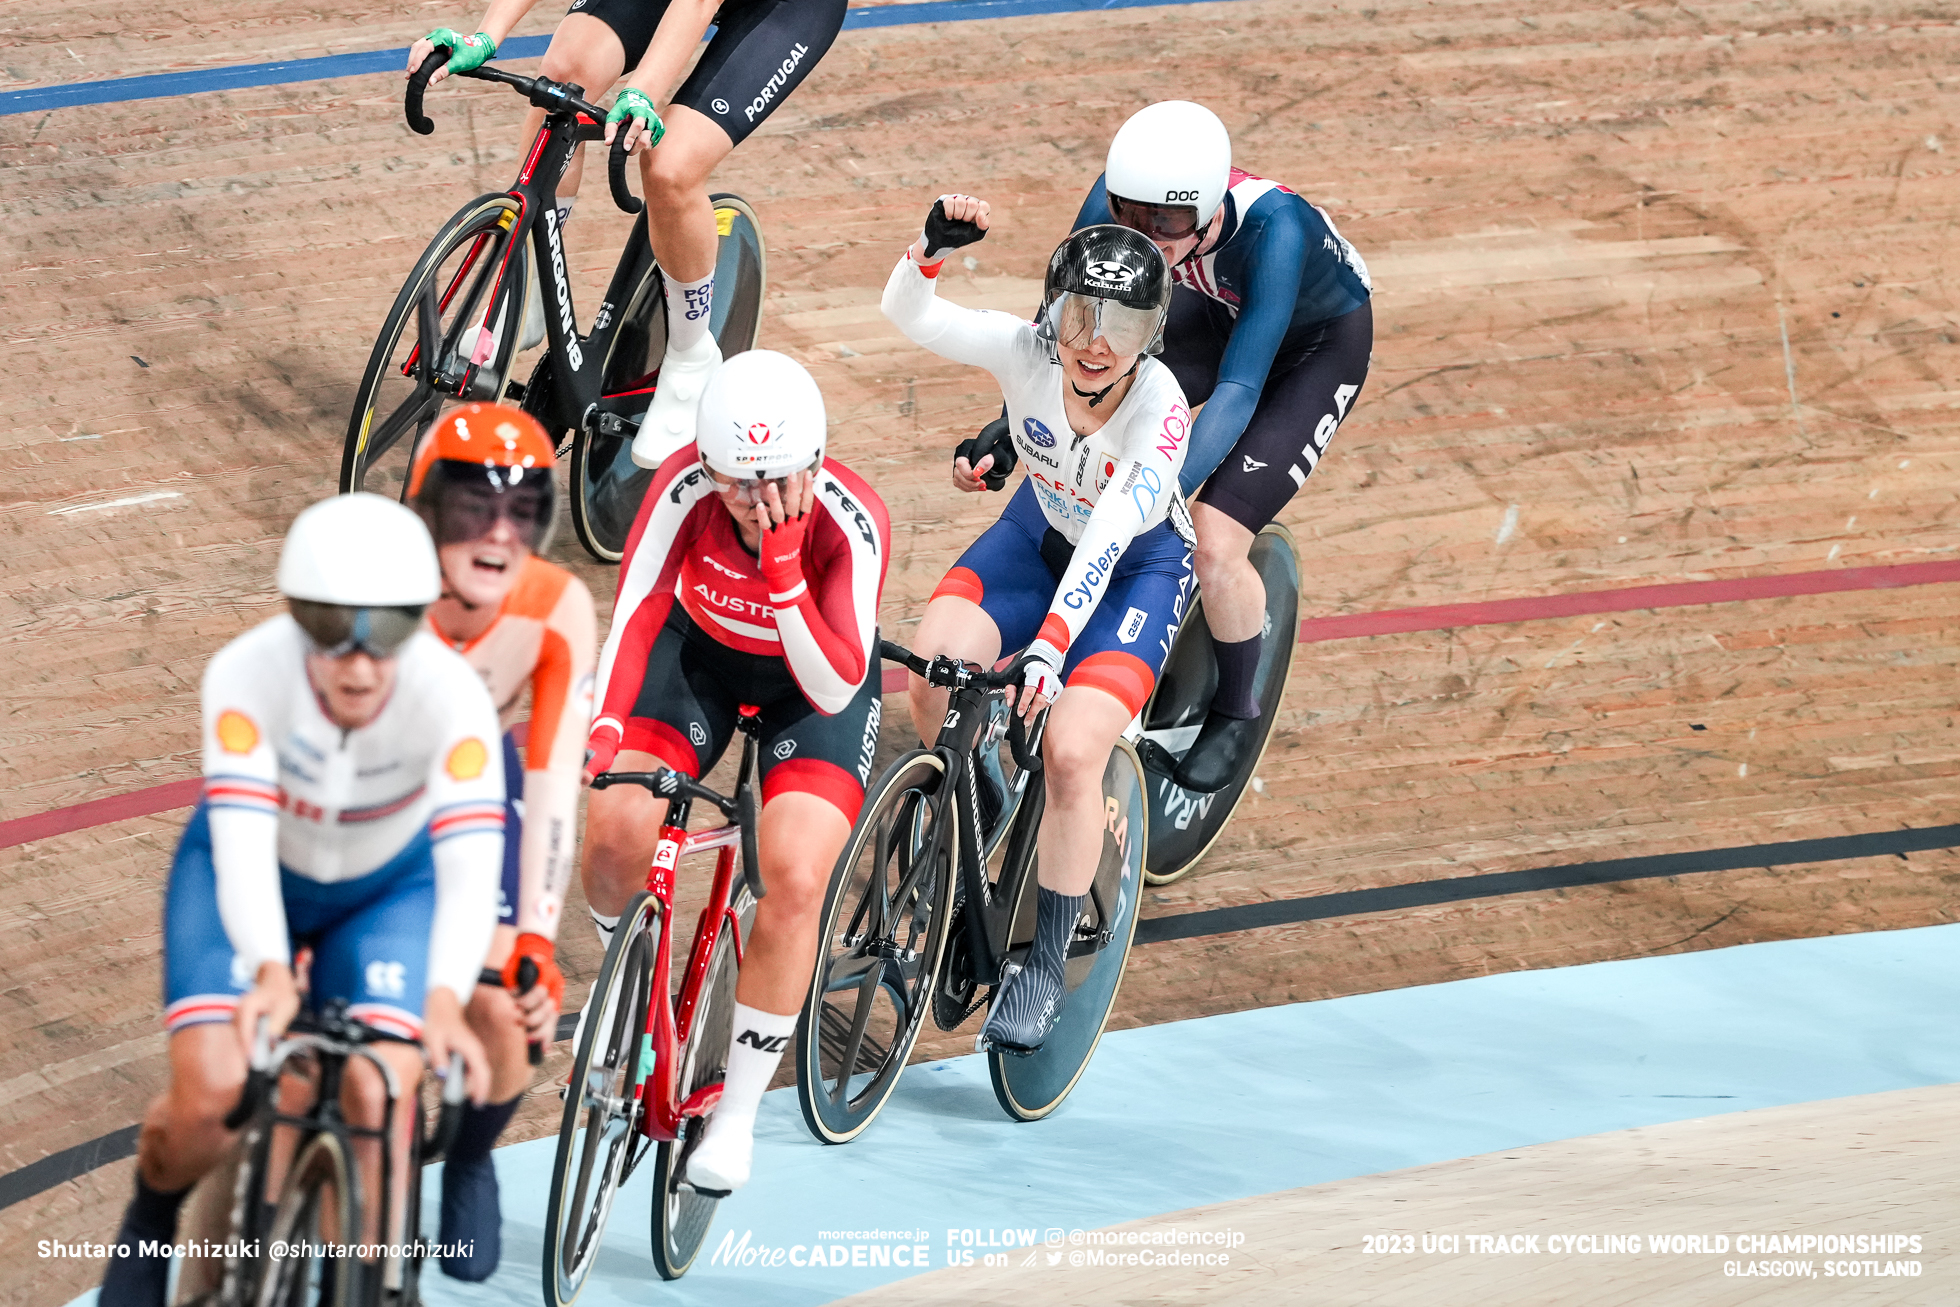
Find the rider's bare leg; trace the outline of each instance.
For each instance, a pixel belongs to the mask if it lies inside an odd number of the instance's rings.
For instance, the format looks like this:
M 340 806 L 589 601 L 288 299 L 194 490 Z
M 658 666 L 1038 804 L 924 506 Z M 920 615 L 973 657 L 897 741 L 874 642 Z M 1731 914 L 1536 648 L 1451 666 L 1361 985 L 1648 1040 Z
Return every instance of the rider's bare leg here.
M 758 904 L 739 976 L 722 1097 L 687 1171 L 691 1183 L 716 1191 L 739 1189 L 749 1178 L 753 1148 L 753 1124 L 761 1100 L 789 1042 L 811 981 L 818 946 L 817 921 L 834 864 L 851 830 L 845 814 L 827 800 L 810 793 L 790 791 L 770 799 L 762 808 L 758 836 L 766 895 Z
M 540 74 L 554 81 L 575 83 L 584 88 L 585 99 L 597 103 L 624 74 L 625 52 L 615 31 L 599 18 L 572 13 L 561 21 L 540 64 Z M 556 191 L 561 205 L 577 195 L 581 184 L 585 147 L 581 144 L 575 147 Z M 525 119 L 523 142 L 526 149 L 542 127 L 546 111 L 533 107 Z
M 1255 535 L 1231 516 L 1205 503 L 1196 503 L 1190 509 L 1198 540 L 1194 556 L 1206 621 L 1214 639 L 1222 643 L 1240 642 L 1262 634 L 1266 596 L 1263 582 L 1248 556 Z
M 1086 894 L 1101 860 L 1106 814 L 1102 783 L 1111 749 L 1136 714 L 1104 689 L 1080 685 L 1066 688 L 1052 707 L 1042 741 L 1046 804 L 1038 837 L 1040 885 L 1068 898 Z
M 990 668 L 1000 655 L 1001 637 L 994 620 L 976 603 L 954 595 L 945 595 L 931 600 L 912 641 L 913 652 L 926 659 L 945 654 Z M 950 690 L 929 686 L 921 676 L 908 674 L 908 700 L 918 738 L 929 745 L 936 737 L 946 712 Z

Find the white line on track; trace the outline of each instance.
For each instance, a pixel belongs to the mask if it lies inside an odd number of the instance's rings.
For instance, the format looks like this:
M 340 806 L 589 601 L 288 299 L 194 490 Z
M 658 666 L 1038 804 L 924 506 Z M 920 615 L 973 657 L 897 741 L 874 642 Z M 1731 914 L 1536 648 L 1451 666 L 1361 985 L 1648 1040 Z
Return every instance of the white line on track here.
M 48 511 L 48 515 L 63 515 L 124 507 L 183 497 L 182 492 L 153 492 L 99 503 L 66 507 Z

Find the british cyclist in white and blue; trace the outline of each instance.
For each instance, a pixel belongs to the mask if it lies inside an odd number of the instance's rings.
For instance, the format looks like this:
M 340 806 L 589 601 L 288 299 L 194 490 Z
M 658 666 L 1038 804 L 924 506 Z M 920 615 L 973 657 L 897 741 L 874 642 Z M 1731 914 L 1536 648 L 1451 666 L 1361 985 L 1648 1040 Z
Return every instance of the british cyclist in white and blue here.
M 1221 789 L 1237 775 L 1262 736 L 1255 680 L 1263 641 L 1265 588 L 1247 556 L 1254 537 L 1306 483 L 1365 382 L 1374 334 L 1366 263 L 1322 210 L 1284 186 L 1233 167 L 1228 132 L 1212 111 L 1191 102 L 1167 100 L 1133 114 L 1112 140 L 1106 167 L 1081 207 L 1075 228 L 1114 222 L 1146 234 L 1165 255 L 1174 283 L 1161 358 L 1198 412 L 1181 476 L 1198 536 L 1195 563 L 1219 668 L 1219 683 L 1206 722 L 1175 773 L 1179 784 L 1198 793 Z
M 204 789 L 173 860 L 165 906 L 164 967 L 170 1084 L 146 1114 L 139 1141 L 136 1187 L 102 1285 L 101 1302 L 119 1307 L 163 1307 L 169 1258 L 144 1252 L 172 1241 L 178 1210 L 190 1186 L 221 1159 L 234 1136 L 222 1124 L 245 1084 L 249 1050 L 261 1019 L 276 1038 L 305 1002 L 316 1009 L 333 1000 L 384 1039 L 377 1050 L 406 1087 L 419 1082 L 425 1052 L 438 1068 L 462 1054 L 471 1098 L 480 1103 L 489 1086 L 489 1064 L 463 1018 L 497 922 L 505 805 L 498 716 L 486 688 L 469 664 L 422 627 L 422 613 L 442 589 L 434 545 L 415 513 L 381 496 L 337 496 L 302 512 L 287 535 L 278 570 L 289 610 L 236 638 L 211 660 L 201 687 Z M 379 1126 L 379 1076 L 359 1061 L 350 1064 L 345 1108 L 356 1125 Z M 397 1112 L 394 1211 L 402 1211 L 407 1134 L 416 1113 Z M 355 1154 L 369 1195 L 379 1182 L 379 1154 L 366 1146 Z

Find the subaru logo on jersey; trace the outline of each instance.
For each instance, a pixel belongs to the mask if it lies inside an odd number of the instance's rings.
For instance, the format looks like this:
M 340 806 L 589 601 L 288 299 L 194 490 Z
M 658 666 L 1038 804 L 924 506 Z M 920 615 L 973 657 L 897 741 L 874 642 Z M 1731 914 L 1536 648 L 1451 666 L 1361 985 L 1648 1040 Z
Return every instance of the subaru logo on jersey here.
M 787 760 L 795 751 L 797 746 L 795 739 L 786 739 L 777 743 L 772 750 L 774 757 L 779 761 Z
M 1138 276 L 1138 270 L 1125 264 L 1112 260 L 1098 260 L 1089 264 L 1086 271 L 1091 278 L 1120 287 L 1126 286 Z
M 1024 420 L 1024 434 L 1031 443 L 1042 448 L 1052 448 L 1056 443 L 1056 439 L 1050 429 L 1037 419 L 1030 416 Z

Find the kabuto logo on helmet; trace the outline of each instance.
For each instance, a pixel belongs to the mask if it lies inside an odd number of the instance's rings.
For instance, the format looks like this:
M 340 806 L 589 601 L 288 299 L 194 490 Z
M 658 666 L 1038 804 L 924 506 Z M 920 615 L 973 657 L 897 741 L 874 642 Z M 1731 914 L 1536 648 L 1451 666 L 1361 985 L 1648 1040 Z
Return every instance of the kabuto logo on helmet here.
M 1120 288 L 1126 286 L 1140 274 L 1137 269 L 1117 261 L 1104 259 L 1091 262 L 1086 270 L 1090 277 Z

